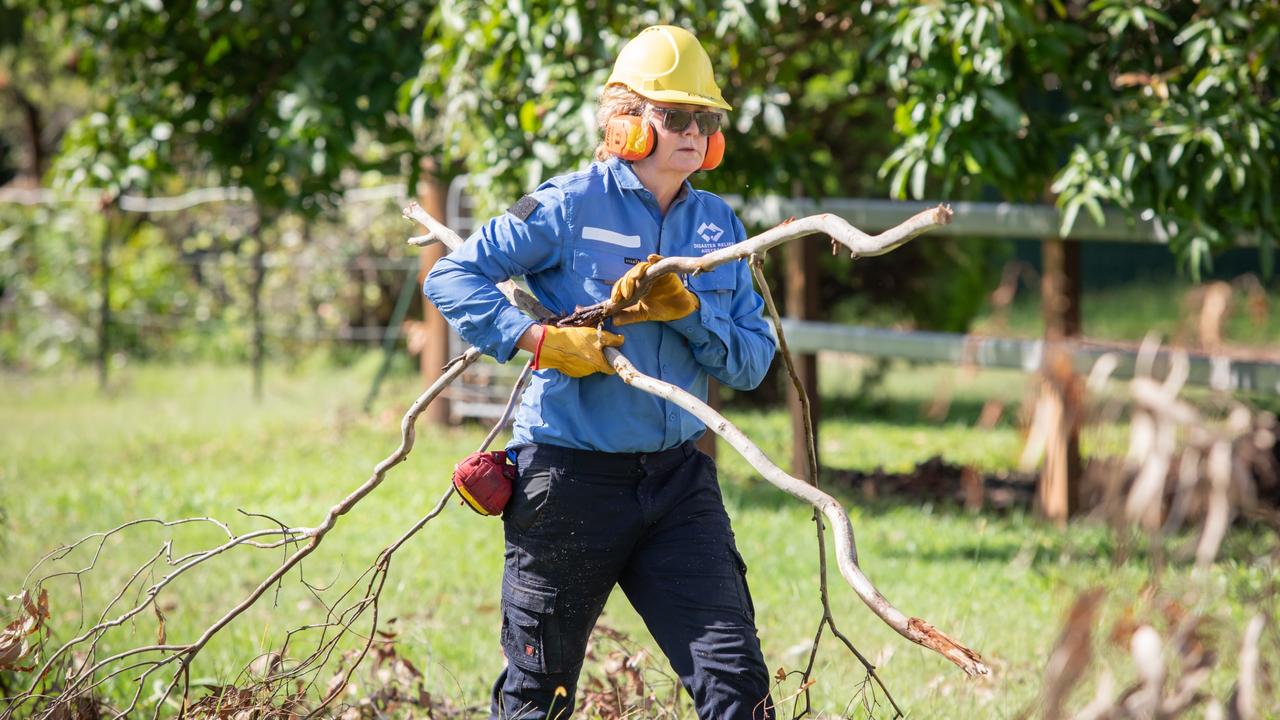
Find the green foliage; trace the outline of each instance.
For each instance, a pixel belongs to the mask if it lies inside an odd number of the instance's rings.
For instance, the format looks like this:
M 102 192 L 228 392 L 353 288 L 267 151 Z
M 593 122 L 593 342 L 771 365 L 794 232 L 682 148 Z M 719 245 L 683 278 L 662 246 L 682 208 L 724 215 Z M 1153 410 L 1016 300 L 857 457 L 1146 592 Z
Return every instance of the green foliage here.
M 843 2 L 752 3 L 681 0 L 659 3 L 646 10 L 627 10 L 580 0 L 565 2 L 486 0 L 445 0 L 432 17 L 425 38 L 426 52 L 418 77 L 405 87 L 404 108 L 420 127 L 431 126 L 433 143 L 452 171 L 469 170 L 484 212 L 496 212 L 549 176 L 583 167 L 600 138 L 595 121 L 595 102 L 622 45 L 647 25 L 666 22 L 684 25 L 698 35 L 712 57 L 717 77 L 734 109 L 726 132 L 728 149 L 724 165 L 696 182 L 717 192 L 752 194 L 804 192 L 813 195 L 856 194 L 865 191 L 888 128 L 879 111 L 880 101 L 861 90 L 879 70 L 861 57 L 872 40 L 867 28 Z
M 0 40 L 0 91 L 19 88 L 35 99 L 43 78 L 75 72 L 89 88 L 88 107 L 67 129 L 54 165 L 53 185 L 64 190 L 101 189 L 106 201 L 122 193 L 176 194 L 193 185 L 238 185 L 252 190 L 263 220 L 232 211 L 187 211 L 180 220 L 151 215 L 150 226 L 123 238 L 114 232 L 111 345 L 132 355 L 235 356 L 243 354 L 252 257 L 267 246 L 266 263 L 283 267 L 266 274 L 268 332 L 283 336 L 276 345 L 287 348 L 297 334 L 332 334 L 343 321 L 374 324 L 401 286 L 403 272 L 369 270 L 353 281 L 342 263 L 377 246 L 379 258 L 398 257 L 404 227 L 389 208 L 386 224 L 397 224 L 394 245 L 364 222 L 357 232 L 323 243 L 333 261 L 289 267 L 310 251 L 296 242 L 284 249 L 271 244 L 311 236 L 297 231 L 301 218 L 331 207 L 343 188 L 391 175 L 406 177 L 415 139 L 396 107 L 400 86 L 417 70 L 425 8 L 392 0 L 352 0 L 340 3 L 124 0 L 120 2 L 1 0 L 6 25 Z M 68 234 L 62 229 L 86 219 L 73 213 L 27 215 L 6 237 L 18 254 L 4 259 L 2 363 L 42 368 L 66 356 L 80 357 L 92 350 L 85 333 L 95 326 L 97 231 Z M 1 104 L 0 123 L 4 144 L 17 146 L 22 139 L 9 104 Z M 68 343 L 65 354 L 44 351 L 52 337 Z M 252 238 L 244 235 L 261 221 L 265 229 Z M 56 332 L 40 322 L 57 314 Z M 69 289 L 62 277 L 79 279 L 83 285 Z
M 90 316 L 92 299 L 91 246 L 83 240 L 97 235 L 97 223 L 83 223 L 74 215 L 59 213 L 48 208 L 29 209 L 0 206 L 0 366 L 35 368 L 49 367 L 62 361 L 89 358 L 94 336 Z
M 1051 197 L 1063 211 L 1062 233 L 1068 233 L 1082 210 L 1101 222 L 1103 204 L 1117 205 L 1144 219 L 1157 219 L 1195 278 L 1214 253 L 1246 234 L 1259 238 L 1267 268 L 1280 230 L 1274 211 L 1275 179 L 1280 172 L 1280 91 L 1274 69 L 1280 66 L 1280 6 L 1264 0 L 1158 1 L 1136 5 L 1122 0 L 1042 3 L 1026 0 L 952 0 L 927 4 L 888 2 L 872 16 L 884 39 L 875 53 L 888 66 L 888 80 L 895 96 L 894 129 L 902 140 L 881 169 L 895 196 L 924 197 L 931 177 L 947 196 L 956 189 L 976 197 L 989 184 L 1009 200 L 1032 201 Z
M 40 182 L 68 124 L 85 111 L 91 101 L 86 83 L 74 73 L 79 54 L 66 42 L 69 20 L 63 13 L 53 12 L 36 0 L 0 0 L 0 185 L 16 176 L 33 185 Z
M 850 263 L 847 257 L 827 257 L 822 260 L 822 274 L 833 281 L 822 283 L 819 290 L 822 307 L 829 308 L 832 320 L 854 324 L 908 326 L 917 329 L 964 333 L 982 308 L 1004 262 L 1009 254 L 1007 244 L 981 238 L 933 237 L 925 236 L 890 253 L 873 259 Z
M 135 359 L 244 361 L 248 354 L 251 258 L 258 240 L 245 235 L 245 209 L 215 205 L 192 210 L 181 221 L 161 214 L 152 223 L 137 223 L 137 216 L 113 214 L 110 345 L 114 353 Z M 404 225 L 392 203 L 368 206 L 339 218 L 309 219 L 302 215 L 286 215 L 258 236 L 271 247 L 264 260 L 270 268 L 263 293 L 267 350 L 274 356 L 295 363 L 323 348 L 336 360 L 345 341 L 378 338 L 409 272 L 416 277 L 416 262 L 403 245 Z M 28 370 L 46 370 L 96 358 L 100 296 L 99 254 L 105 216 L 97 211 L 0 206 L 0 367 Z M 344 335 L 352 326 L 371 335 Z
M 158 172 L 180 169 L 188 176 L 249 187 L 263 208 L 315 211 L 331 201 L 343 173 L 355 168 L 381 167 L 400 172 L 399 155 L 387 148 L 407 149 L 413 138 L 394 112 L 398 86 L 417 68 L 422 18 L 419 5 L 383 0 L 338 3 L 186 1 L 161 5 L 151 0 L 127 0 L 109 4 L 79 0 L 63 0 L 53 5 L 69 18 L 81 72 L 93 78 L 100 102 L 97 112 L 82 119 L 64 146 L 61 176 L 69 187 L 88 185 L 113 191 L 148 188 Z

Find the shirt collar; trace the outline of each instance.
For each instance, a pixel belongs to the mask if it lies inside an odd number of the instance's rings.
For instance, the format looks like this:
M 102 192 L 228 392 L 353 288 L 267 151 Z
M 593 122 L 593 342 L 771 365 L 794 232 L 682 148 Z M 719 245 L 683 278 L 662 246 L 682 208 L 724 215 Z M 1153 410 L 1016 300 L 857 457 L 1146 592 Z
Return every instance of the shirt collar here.
M 616 156 L 612 156 L 604 162 L 610 170 L 615 180 L 620 187 L 631 190 L 647 190 L 634 171 L 630 162 L 622 160 Z M 691 183 L 686 179 L 682 184 L 681 190 L 677 194 L 675 200 L 686 198 L 692 189 Z

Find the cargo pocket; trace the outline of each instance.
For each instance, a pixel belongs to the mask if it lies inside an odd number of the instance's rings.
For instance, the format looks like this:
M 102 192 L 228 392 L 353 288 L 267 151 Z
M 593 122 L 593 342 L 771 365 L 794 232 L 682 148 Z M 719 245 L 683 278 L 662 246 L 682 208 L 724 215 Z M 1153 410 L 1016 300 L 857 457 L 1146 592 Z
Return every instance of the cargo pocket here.
M 509 662 L 527 671 L 544 674 L 561 671 L 559 639 L 556 629 L 555 606 L 556 591 L 550 588 L 534 585 L 526 581 L 516 581 L 504 577 L 502 595 L 503 604 L 502 645 Z
M 741 598 L 742 607 L 753 626 L 755 622 L 755 610 L 746 577 L 747 571 L 747 567 L 743 558 L 732 542 L 730 543 L 729 548 L 735 563 L 739 578 L 739 590 Z

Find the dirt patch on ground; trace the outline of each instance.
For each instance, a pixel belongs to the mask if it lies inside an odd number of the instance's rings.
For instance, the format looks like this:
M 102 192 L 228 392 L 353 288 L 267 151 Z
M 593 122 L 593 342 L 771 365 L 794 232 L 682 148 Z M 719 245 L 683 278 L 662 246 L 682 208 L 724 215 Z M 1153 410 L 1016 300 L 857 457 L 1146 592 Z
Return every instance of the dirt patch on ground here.
M 831 487 L 852 489 L 867 500 L 891 499 L 956 505 L 969 509 L 1001 512 L 1014 509 L 1031 510 L 1035 505 L 1038 474 L 1014 472 L 983 473 L 971 466 L 948 463 L 940 456 L 934 456 L 916 465 L 912 472 L 895 473 L 879 468 L 870 471 L 854 470 L 831 470 L 823 474 L 824 483 Z M 1124 497 L 1132 480 L 1121 457 L 1087 460 L 1082 480 L 1081 495 L 1083 512 L 1090 513 Z M 1270 455 L 1253 458 L 1252 469 L 1257 482 L 1256 509 L 1267 516 L 1280 512 L 1280 444 L 1276 444 Z M 1204 512 L 1203 502 L 1194 502 L 1188 510 L 1188 516 L 1197 517 Z M 1177 481 L 1165 484 L 1170 490 L 1166 499 L 1166 509 Z M 1181 465 L 1178 457 L 1171 465 L 1171 474 Z
M 824 476 L 824 480 L 832 486 L 852 489 L 861 493 L 866 500 L 889 499 L 907 499 L 920 502 L 950 503 L 974 510 L 984 509 L 1000 511 L 1016 508 L 1029 508 L 1034 500 L 1036 475 L 1006 472 L 984 474 L 970 466 L 948 463 L 938 455 L 917 464 L 910 473 L 892 473 L 879 468 L 870 471 L 852 470 L 834 470 Z

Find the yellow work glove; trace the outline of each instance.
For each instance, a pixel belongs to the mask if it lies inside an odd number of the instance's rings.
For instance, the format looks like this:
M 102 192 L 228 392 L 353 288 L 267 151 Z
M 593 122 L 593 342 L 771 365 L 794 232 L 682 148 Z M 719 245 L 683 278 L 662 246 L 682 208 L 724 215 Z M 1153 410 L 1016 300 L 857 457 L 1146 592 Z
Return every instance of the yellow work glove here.
M 596 373 L 615 374 L 614 368 L 604 358 L 603 347 L 620 347 L 625 340 L 623 336 L 589 327 L 560 327 L 544 325 L 542 336 L 535 353 L 534 369 L 556 369 L 570 377 L 579 378 Z
M 623 309 L 613 316 L 615 325 L 620 326 L 646 321 L 671 321 L 685 317 L 699 308 L 699 302 L 696 296 L 685 287 L 676 274 L 671 273 L 660 276 L 644 297 L 634 304 Z M 610 300 L 615 304 L 628 302 L 634 297 L 641 278 L 651 265 L 662 259 L 660 255 L 650 254 L 645 262 L 638 263 L 613 284 Z

